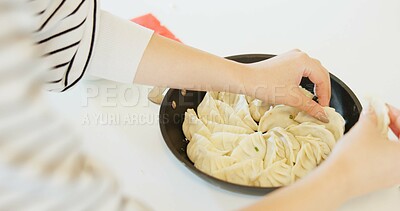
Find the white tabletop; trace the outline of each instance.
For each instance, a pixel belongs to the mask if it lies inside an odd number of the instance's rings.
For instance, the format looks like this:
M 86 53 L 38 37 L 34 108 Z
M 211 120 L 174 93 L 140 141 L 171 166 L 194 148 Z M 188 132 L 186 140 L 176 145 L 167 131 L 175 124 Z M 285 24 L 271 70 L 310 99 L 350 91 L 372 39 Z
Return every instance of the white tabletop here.
M 251 0 L 247 1 L 221 0 L 217 1 L 161 0 L 146 1 L 142 0 L 102 0 L 102 8 L 127 19 L 151 12 L 178 37 L 187 44 L 221 56 L 249 53 L 265 53 L 278 54 L 295 48 L 299 48 L 317 58 L 334 74 L 347 83 L 360 98 L 372 94 L 400 107 L 399 59 L 400 39 L 400 1 L 392 0 L 373 1 L 353 0 L 329 1 L 325 0 L 291 1 Z M 120 181 L 123 188 L 128 194 L 142 201 L 155 210 L 227 210 L 236 209 L 257 201 L 260 197 L 245 195 L 222 190 L 204 181 L 185 168 L 170 152 L 164 142 L 158 126 L 158 106 L 148 102 L 146 98 L 149 87 L 119 84 L 108 81 L 83 82 L 67 93 L 59 94 L 48 94 L 50 101 L 61 115 L 65 116 L 81 130 L 84 135 L 88 152 L 106 164 Z M 392 188 L 353 200 L 344 205 L 340 210 L 400 210 L 400 192 L 398 188 Z

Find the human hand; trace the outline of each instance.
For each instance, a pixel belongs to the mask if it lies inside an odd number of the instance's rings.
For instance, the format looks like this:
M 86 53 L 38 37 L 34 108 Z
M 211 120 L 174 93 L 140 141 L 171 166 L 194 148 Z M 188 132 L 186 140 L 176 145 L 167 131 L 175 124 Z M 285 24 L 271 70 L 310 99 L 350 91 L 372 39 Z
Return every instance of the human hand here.
M 370 192 L 400 184 L 400 143 L 397 139 L 389 141 L 389 139 L 383 135 L 378 126 L 377 118 L 374 111 L 369 108 L 369 111 L 363 112 L 358 123 L 340 140 L 326 162 L 332 164 L 335 168 L 331 169 L 331 173 L 336 175 L 338 181 L 344 181 L 347 188 L 346 192 L 351 197 L 362 195 Z M 389 115 L 391 120 L 390 127 L 398 137 L 400 129 L 400 111 L 389 105 Z
M 247 65 L 250 69 L 250 73 L 243 76 L 244 84 L 246 90 L 246 94 L 267 102 L 274 104 L 284 104 L 298 108 L 302 110 L 324 122 L 328 122 L 328 117 L 321 106 L 329 106 L 331 91 L 330 79 L 328 71 L 323 67 L 319 61 L 310 57 L 305 53 L 298 50 L 292 50 L 292 51 L 282 54 L 270 59 Z M 319 100 L 319 104 L 304 95 L 301 91 L 299 87 L 302 77 L 308 77 L 315 85 L 315 92 Z

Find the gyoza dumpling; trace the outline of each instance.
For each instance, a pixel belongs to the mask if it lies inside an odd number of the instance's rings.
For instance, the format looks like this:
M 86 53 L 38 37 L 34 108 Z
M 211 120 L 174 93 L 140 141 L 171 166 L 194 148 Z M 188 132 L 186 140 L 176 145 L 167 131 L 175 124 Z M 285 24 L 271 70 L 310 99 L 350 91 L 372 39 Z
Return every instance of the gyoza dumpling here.
M 242 127 L 246 129 L 250 132 L 254 132 L 254 130 L 245 123 L 237 114 L 232 107 L 231 108 L 228 104 L 221 101 L 216 101 L 217 107 L 222 118 L 225 123 L 226 124 L 238 126 Z
M 390 120 L 388 107 L 380 100 L 376 98 L 369 97 L 368 100 L 369 105 L 368 106 L 372 108 L 372 109 L 375 113 L 377 118 L 378 127 L 381 132 L 383 136 L 387 137 L 388 135 Z
M 291 126 L 286 129 L 287 131 L 295 136 L 308 136 L 310 135 L 314 137 L 319 138 L 328 145 L 331 150 L 332 150 L 335 144 L 335 139 L 333 135 L 330 131 L 326 129 L 324 125 L 319 125 L 314 123 L 306 122 L 299 125 L 297 125 Z
M 266 151 L 266 144 L 262 135 L 262 133 L 258 132 L 256 132 L 243 138 L 237 147 L 232 151 L 231 156 L 239 161 L 241 161 L 249 159 L 260 159 L 260 160 L 264 159 Z
M 209 139 L 199 134 L 195 133 L 192 138 L 192 139 L 187 146 L 187 154 L 190 160 L 195 164 L 200 157 L 205 157 L 213 155 L 217 155 L 221 156 L 226 154 L 227 152 L 228 151 L 223 151 L 216 148 Z
M 301 147 L 296 160 L 296 164 L 293 166 L 292 171 L 293 178 L 296 180 L 305 176 L 306 175 L 317 166 L 317 158 L 316 158 L 314 153 L 313 148 L 310 143 L 304 143 Z
M 249 110 L 252 117 L 255 121 L 260 122 L 261 117 L 270 109 L 271 105 L 264 103 L 263 102 L 263 101 L 256 99 L 255 99 L 249 103 Z
M 236 163 L 231 166 L 222 169 L 218 171 L 213 172 L 212 175 L 222 180 L 237 184 L 252 186 L 258 178 L 259 175 L 262 170 L 263 161 L 259 159 L 249 159 L 244 161 Z
M 274 107 L 273 107 L 262 116 L 260 121 L 258 131 L 263 132 L 265 132 L 275 127 L 280 127 L 285 128 L 291 125 L 296 125 L 298 124 L 294 119 L 298 113 L 300 111 L 299 110 L 293 107 L 282 105 L 278 105 Z
M 243 139 L 251 135 L 245 134 L 238 134 L 226 132 L 217 132 L 212 134 L 210 140 L 216 148 L 223 151 L 227 151 L 227 155 L 231 155 L 230 154 L 234 148 L 236 148 Z
M 206 137 L 209 137 L 211 134 L 210 130 L 207 128 L 201 120 L 199 120 L 194 110 L 192 109 L 188 109 L 186 113 L 185 111 L 185 117 L 184 121 L 182 125 L 183 132 L 185 136 L 188 140 L 191 140 L 194 133 L 197 133 L 202 135 Z
M 257 99 L 256 98 L 249 96 L 246 95 L 245 97 L 247 102 L 248 102 L 249 105 L 253 100 Z
M 306 143 L 309 143 L 313 149 L 314 153 L 315 158 L 316 156 L 317 165 L 327 158 L 331 151 L 331 150 L 328 145 L 319 138 L 314 137 L 310 135 L 306 136 L 296 136 L 296 138 L 301 144 L 302 145 Z
M 194 164 L 196 168 L 197 168 L 203 172 L 208 174 L 211 175 L 215 172 L 225 168 L 233 165 L 236 161 L 235 159 L 229 156 L 213 154 L 210 154 L 206 156 L 200 156 Z
M 237 102 L 240 95 L 232 93 L 226 92 L 219 92 L 218 97 L 217 99 L 228 104 L 229 105 L 233 107 Z
M 296 115 L 295 121 L 300 122 L 298 123 L 308 122 L 312 122 L 320 125 L 324 125 L 334 136 L 336 140 L 338 140 L 343 136 L 345 127 L 345 121 L 342 116 L 338 113 L 336 112 L 334 108 L 326 107 L 324 107 L 324 109 L 327 114 L 329 119 L 329 123 L 326 123 L 322 122 L 315 118 L 309 115 L 305 112 L 303 111 L 298 113 L 297 117 Z
M 282 128 L 276 127 L 267 132 L 264 136 L 267 143 L 267 150 L 264 159 L 264 168 L 268 168 L 278 161 L 285 160 L 286 164 L 293 165 L 296 159 L 295 154 L 295 150 L 299 151 L 300 146 L 294 136 L 287 132 Z
M 219 92 L 213 91 L 210 91 L 206 93 L 209 93 L 211 97 L 215 100 L 218 100 Z
M 218 123 L 210 121 L 209 121 L 205 123 L 206 127 L 212 132 L 210 133 L 222 132 L 226 132 L 238 134 L 249 134 L 255 132 L 246 128 L 244 128 L 239 126 L 223 124 Z
M 228 151 L 223 151 L 218 149 L 205 137 L 196 133 L 195 133 L 191 140 L 187 146 L 187 154 L 190 160 L 194 163 L 195 167 L 208 174 L 212 174 L 212 172 L 222 169 L 229 166 L 233 165 L 236 161 L 235 159 L 229 156 L 224 156 Z
M 216 104 L 216 100 L 213 98 L 209 92 L 207 92 L 202 101 L 199 105 L 197 109 L 197 112 L 200 119 L 201 120 L 205 123 L 205 122 L 210 121 L 219 123 L 224 124 L 224 120 L 219 111 Z
M 242 119 L 244 123 L 248 126 L 254 131 L 255 131 L 258 129 L 258 125 L 257 124 L 252 117 L 252 116 L 249 109 L 249 105 L 246 100 L 244 95 L 237 95 L 237 98 L 235 103 L 233 106 L 233 108 L 237 115 Z
M 261 172 L 258 178 L 255 182 L 257 186 L 266 187 L 276 187 L 288 185 L 292 183 L 293 179 L 291 174 L 292 168 L 292 166 L 286 164 L 286 160 L 282 160 L 275 162 L 266 169 L 262 171 Z
M 235 94 L 231 93 L 224 92 L 220 92 L 218 95 L 218 100 L 219 100 L 227 104 L 232 107 L 237 116 L 249 127 L 254 131 L 256 131 L 258 127 L 256 122 L 252 118 L 249 110 L 249 106 L 244 95 Z M 218 102 L 217 105 L 218 107 Z

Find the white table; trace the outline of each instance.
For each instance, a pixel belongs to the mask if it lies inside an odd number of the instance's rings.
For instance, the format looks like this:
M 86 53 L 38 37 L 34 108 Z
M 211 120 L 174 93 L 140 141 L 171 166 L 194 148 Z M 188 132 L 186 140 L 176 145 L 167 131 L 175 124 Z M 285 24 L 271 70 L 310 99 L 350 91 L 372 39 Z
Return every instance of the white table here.
M 127 19 L 150 12 L 155 15 L 185 43 L 221 56 L 249 53 L 269 53 L 278 54 L 294 48 L 298 48 L 321 60 L 326 67 L 350 86 L 359 97 L 374 94 L 395 105 L 400 106 L 399 60 L 400 39 L 400 1 L 391 0 L 373 1 L 324 1 L 276 1 L 266 0 L 232 1 L 224 0 L 215 1 L 163 0 L 146 1 L 112 0 L 102 0 L 102 8 Z M 260 197 L 238 194 L 219 189 L 194 175 L 175 158 L 165 145 L 159 129 L 157 116 L 159 107 L 148 102 L 146 98 L 149 87 L 118 84 L 107 81 L 81 83 L 72 90 L 63 94 L 48 94 L 50 101 L 59 112 L 81 129 L 86 139 L 88 151 L 105 163 L 116 175 L 127 193 L 141 200 L 156 210 L 225 210 L 236 209 L 257 201 Z M 341 210 L 400 210 L 400 192 L 397 187 L 386 190 L 353 200 L 344 205 Z M 123 125 L 122 120 L 128 117 L 135 121 L 131 124 Z M 113 124 L 112 117 L 120 116 L 120 123 Z M 97 122 L 95 117 L 100 115 L 102 120 Z M 125 92 L 127 101 L 122 101 Z

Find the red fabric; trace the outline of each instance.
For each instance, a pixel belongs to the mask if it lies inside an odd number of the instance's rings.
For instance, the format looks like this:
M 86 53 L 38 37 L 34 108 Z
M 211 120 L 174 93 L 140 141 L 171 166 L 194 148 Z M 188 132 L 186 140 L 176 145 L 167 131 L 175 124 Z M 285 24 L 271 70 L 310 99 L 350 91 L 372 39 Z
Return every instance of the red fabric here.
M 158 34 L 168 38 L 172 39 L 176 41 L 181 42 L 175 35 L 164 26 L 162 26 L 160 22 L 156 17 L 149 13 L 150 14 L 148 14 L 134 18 L 130 21 L 132 21 L 140 25 L 153 30 Z

